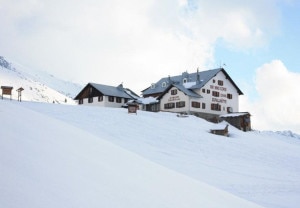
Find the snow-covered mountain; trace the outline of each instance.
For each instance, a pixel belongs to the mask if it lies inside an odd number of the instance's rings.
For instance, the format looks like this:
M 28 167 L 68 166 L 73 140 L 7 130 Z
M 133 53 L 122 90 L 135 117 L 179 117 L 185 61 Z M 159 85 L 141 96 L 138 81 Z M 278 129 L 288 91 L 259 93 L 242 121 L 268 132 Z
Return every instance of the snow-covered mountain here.
M 12 98 L 17 100 L 17 94 L 16 90 L 20 87 L 24 88 L 24 91 L 22 93 L 22 100 L 27 101 L 32 101 L 52 103 L 66 103 L 73 104 L 74 102 L 72 98 L 79 92 L 82 86 L 70 82 L 64 81 L 46 73 L 47 72 L 32 72 L 30 73 L 24 70 L 22 70 L 22 66 L 17 64 L 10 64 L 7 60 L 0 56 L 0 86 L 11 86 L 14 88 Z
M 181 118 L 171 113 L 155 113 L 138 111 L 137 115 L 127 113 L 126 109 L 107 108 L 72 105 L 55 105 L 43 103 L 26 102 L 18 103 L 0 99 L 0 207 L 105 207 L 144 208 L 161 207 L 165 208 L 200 207 L 206 208 L 217 207 L 240 208 L 245 207 L 294 208 L 300 205 L 300 143 L 299 136 L 290 132 L 242 132 L 229 125 L 229 137 L 218 136 L 209 133 L 209 129 L 216 128 L 215 124 L 209 123 L 202 119 L 192 116 Z M 30 117 L 31 122 L 23 122 Z M 222 128 L 226 123 L 220 123 Z

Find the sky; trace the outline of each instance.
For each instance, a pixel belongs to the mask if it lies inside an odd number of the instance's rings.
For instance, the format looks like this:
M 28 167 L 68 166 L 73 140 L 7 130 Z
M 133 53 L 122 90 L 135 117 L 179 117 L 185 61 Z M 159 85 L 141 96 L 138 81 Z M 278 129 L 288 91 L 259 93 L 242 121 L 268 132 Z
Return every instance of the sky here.
M 12 61 L 23 65 L 32 70 L 42 70 L 66 80 L 75 82 L 85 85 L 88 81 L 117 86 L 121 83 L 138 93 L 163 77 L 180 74 L 185 71 L 195 72 L 199 66 L 200 71 L 214 68 L 223 67 L 244 93 L 240 98 L 240 111 L 248 111 L 252 114 L 253 128 L 263 129 L 292 130 L 300 134 L 300 114 L 297 110 L 300 106 L 297 85 L 300 81 L 300 69 L 297 65 L 300 52 L 299 45 L 300 29 L 297 25 L 300 21 L 300 2 L 296 0 L 249 0 L 244 1 L 232 0 L 225 1 L 219 0 L 145 0 L 141 1 L 137 0 L 124 1 L 118 0 L 61 0 L 0 0 L 1 25 L 0 36 L 0 55 Z

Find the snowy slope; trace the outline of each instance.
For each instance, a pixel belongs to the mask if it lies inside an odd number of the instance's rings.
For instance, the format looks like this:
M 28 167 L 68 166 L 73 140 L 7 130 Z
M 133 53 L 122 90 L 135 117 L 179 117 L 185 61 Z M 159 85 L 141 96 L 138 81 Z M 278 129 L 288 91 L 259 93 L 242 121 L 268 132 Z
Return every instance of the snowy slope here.
M 29 73 L 23 70 L 21 65 L 18 65 L 18 67 L 6 66 L 3 63 L 0 67 L 0 86 L 14 86 L 12 98 L 16 100 L 18 95 L 16 91 L 19 87 L 23 87 L 25 89 L 22 93 L 22 100 L 29 101 L 43 102 L 52 103 L 65 103 L 66 100 L 68 104 L 69 103 L 74 104 L 74 101 L 70 98 L 75 96 L 80 90 L 81 86 L 80 85 L 58 79 L 53 76 L 43 72 L 33 72 Z M 0 61 L 7 61 L 2 57 L 0 57 Z M 7 95 L 6 98 L 10 98 Z
M 56 77 L 44 71 L 36 70 L 32 70 L 20 64 L 15 64 L 16 68 L 17 66 L 18 71 L 20 71 L 27 77 L 37 82 L 43 83 L 45 85 L 69 97 L 74 98 L 80 91 L 83 87 L 84 86 L 79 85 L 79 84 L 68 81 L 63 80 Z
M 145 159 L 136 154 L 104 140 L 114 138 L 106 133 L 95 135 L 66 121 L 55 119 L 58 113 L 62 113 L 67 110 L 67 120 L 70 112 L 77 113 L 88 110 L 77 106 L 56 105 L 55 114 L 46 113 L 53 105 L 37 103 L 19 103 L 12 101 L 0 101 L 0 120 L 1 124 L 0 139 L 0 207 L 50 208 L 86 207 L 91 208 L 95 207 L 154 208 L 180 208 L 184 207 L 195 208 L 203 207 L 254 208 L 260 206 L 215 188 L 197 180 L 169 169 Z M 120 114 L 122 118 L 136 119 L 140 117 L 128 115 L 123 111 L 109 111 L 117 116 Z M 111 132 L 126 131 L 130 126 L 118 126 L 114 125 L 110 127 Z M 84 116 L 77 125 L 89 122 L 88 116 Z M 148 113 L 140 118 L 152 119 Z M 95 111 L 99 110 L 106 116 L 105 111 L 94 107 Z M 99 127 L 95 122 L 88 124 Z M 134 139 L 141 139 L 138 133 Z M 125 133 L 123 140 L 128 139 Z M 24 122 L 29 118 L 31 122 Z M 137 133 L 142 129 L 137 128 Z
M 67 123 L 75 127 L 118 145 L 154 162 L 195 179 L 209 184 L 243 198 L 267 207 L 297 207 L 300 203 L 300 139 L 296 135 L 288 136 L 273 132 L 242 132 L 230 126 L 230 137 L 223 137 L 210 134 L 208 129 L 215 128 L 214 125 L 196 117 L 180 118 L 170 113 L 160 113 L 140 112 L 136 115 L 128 115 L 125 109 L 114 109 L 95 107 L 46 105 L 27 103 L 22 103 L 22 106 Z M 220 124 L 223 128 L 226 124 Z

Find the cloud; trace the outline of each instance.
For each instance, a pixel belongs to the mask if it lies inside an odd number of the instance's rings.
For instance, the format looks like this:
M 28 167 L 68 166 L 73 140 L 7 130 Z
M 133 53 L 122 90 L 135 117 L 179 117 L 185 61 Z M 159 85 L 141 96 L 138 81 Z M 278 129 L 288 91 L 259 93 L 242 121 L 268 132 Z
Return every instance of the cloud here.
M 90 81 L 106 84 L 117 85 L 121 82 L 138 92 L 163 76 L 181 73 L 186 70 L 193 71 L 198 67 L 205 69 L 214 66 L 214 46 L 217 40 L 223 39 L 227 46 L 239 50 L 260 47 L 266 44 L 269 38 L 276 32 L 280 15 L 276 6 L 276 1 L 246 1 L 241 2 L 236 0 L 225 1 L 217 0 L 210 1 L 198 0 L 168 0 L 164 1 L 152 0 L 141 1 L 137 0 L 126 1 L 114 0 L 87 0 L 83 1 L 75 0 L 53 1 L 39 0 L 1 0 L 0 9 L 2 17 L 0 35 L 0 54 L 17 61 L 28 67 L 47 71 L 62 78 L 80 82 L 84 84 Z
M 298 95 L 299 93 L 300 73 L 295 73 L 288 70 L 280 60 L 274 60 L 269 63 L 263 65 L 256 70 L 256 87 L 259 97 L 256 101 L 252 102 L 245 98 L 241 101 L 241 105 L 244 110 L 248 109 L 253 115 L 252 119 L 254 128 L 268 130 L 291 130 L 300 133 L 300 99 Z

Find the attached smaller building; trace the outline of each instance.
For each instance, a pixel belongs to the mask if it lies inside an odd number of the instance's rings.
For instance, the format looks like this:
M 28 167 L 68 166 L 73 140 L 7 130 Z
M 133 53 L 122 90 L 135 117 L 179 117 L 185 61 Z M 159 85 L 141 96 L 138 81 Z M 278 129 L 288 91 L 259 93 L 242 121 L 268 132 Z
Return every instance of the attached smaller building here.
M 250 131 L 251 129 L 251 124 L 250 113 L 246 112 L 241 112 L 237 113 L 232 113 L 221 115 L 219 117 L 221 121 L 225 120 L 226 121 L 237 128 L 244 131 Z
M 77 101 L 79 105 L 90 105 L 106 107 L 114 107 L 118 108 L 123 106 L 125 104 L 130 100 L 135 100 L 139 98 L 139 96 L 131 90 L 127 88 L 124 88 L 122 84 L 118 85 L 117 87 L 100 84 L 92 83 L 88 83 L 79 93 L 79 94 L 73 99 Z

